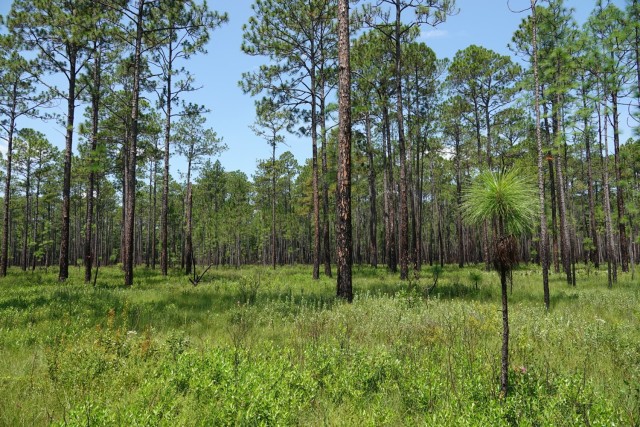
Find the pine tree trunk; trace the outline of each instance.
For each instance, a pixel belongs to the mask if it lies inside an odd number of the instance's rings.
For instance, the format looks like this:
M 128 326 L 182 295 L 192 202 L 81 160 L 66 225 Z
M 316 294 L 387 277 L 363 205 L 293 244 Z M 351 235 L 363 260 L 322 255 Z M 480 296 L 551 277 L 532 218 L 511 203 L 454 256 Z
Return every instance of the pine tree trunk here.
M 276 233 L 276 159 L 275 155 L 276 149 L 276 136 L 274 131 L 272 147 L 272 195 L 271 199 L 272 205 L 272 213 L 271 236 L 271 247 L 272 267 L 275 271 L 276 267 L 277 256 Z
M 63 198 L 61 214 L 62 220 L 60 242 L 59 271 L 59 281 L 65 281 L 68 277 L 69 252 L 70 236 L 70 196 L 72 152 L 74 119 L 76 96 L 76 73 L 77 49 L 71 46 L 68 50 L 68 58 L 69 62 L 67 112 L 64 163 L 63 180 Z
M 322 209 L 323 219 L 323 231 L 322 229 L 324 273 L 328 277 L 332 277 L 331 266 L 330 234 L 329 221 L 328 171 L 327 160 L 327 139 L 326 120 L 325 97 L 325 85 L 324 70 L 321 68 L 321 79 L 319 88 L 320 106 L 320 126 L 322 142 L 321 150 L 322 162 L 322 189 L 323 205 Z
M 403 107 L 402 69 L 401 52 L 401 5 L 401 1 L 396 1 L 395 38 L 395 65 L 396 87 L 396 113 L 398 132 L 399 163 L 400 167 L 399 178 L 399 250 L 400 272 L 400 279 L 404 280 L 408 279 L 409 253 L 408 248 L 408 192 L 407 163 L 406 146 L 404 126 Z
M 172 99 L 173 95 L 172 90 L 172 70 L 173 44 L 169 43 L 168 48 L 169 50 L 167 55 L 168 61 L 167 65 L 165 106 L 166 112 L 164 131 L 164 153 L 163 176 L 163 185 L 161 215 L 161 249 L 160 262 L 161 272 L 163 276 L 167 276 L 168 272 L 169 249 L 168 240 L 168 222 L 169 200 L 169 181 L 170 177 L 169 172 L 171 129 Z
M 138 0 L 138 8 L 136 20 L 136 30 L 135 49 L 133 61 L 133 81 L 131 111 L 131 123 L 127 149 L 128 155 L 127 167 L 126 210 L 124 229 L 125 233 L 125 248 L 126 250 L 124 262 L 124 285 L 128 287 L 133 285 L 135 229 L 136 180 L 137 150 L 139 105 L 142 45 L 143 25 L 145 0 Z
M 369 112 L 366 112 L 365 122 L 367 145 L 367 153 L 369 170 L 368 173 L 369 195 L 369 206 L 370 210 L 369 223 L 369 263 L 375 268 L 377 268 L 378 260 L 377 233 L 377 211 L 376 174 L 374 160 L 374 153 L 371 132 L 371 118 Z
M 313 266 L 312 277 L 315 281 L 319 279 L 320 256 L 320 219 L 319 196 L 319 182 L 318 163 L 317 140 L 317 104 L 316 85 L 315 64 L 312 64 L 310 73 L 311 95 L 311 125 L 312 151 L 312 186 L 313 208 Z
M 30 191 L 31 160 L 29 153 L 26 160 L 25 195 L 25 217 L 23 223 L 23 241 L 21 265 L 23 271 L 26 271 L 29 263 L 29 252 L 28 248 L 29 228 L 30 218 L 31 214 L 30 212 L 31 208 Z
M 92 254 L 93 220 L 94 202 L 95 204 L 94 191 L 96 176 L 96 164 L 95 159 L 98 140 L 99 111 L 100 101 L 101 79 L 101 58 L 99 48 L 94 51 L 95 56 L 93 75 L 93 86 L 91 94 L 91 122 L 92 126 L 91 131 L 91 149 L 90 168 L 87 199 L 87 204 L 85 222 L 84 251 L 84 262 L 85 272 L 84 279 L 85 283 L 90 283 L 92 276 L 92 269 L 94 254 Z
M 185 234 L 185 253 L 184 257 L 185 261 L 185 275 L 191 275 L 194 262 L 193 245 L 193 239 L 192 235 L 193 231 L 192 210 L 192 186 L 190 182 L 187 183 L 185 202 L 186 219 Z
M 384 167 L 384 188 L 385 218 L 385 238 L 387 265 L 391 272 L 397 273 L 397 252 L 395 223 L 396 217 L 395 205 L 393 195 L 394 190 L 393 167 L 393 158 L 391 146 L 391 135 L 388 109 L 386 105 L 383 108 L 383 125 L 384 129 L 383 142 L 383 151 L 386 151 L 383 155 Z
M 15 109 L 12 109 L 9 119 L 6 160 L 6 172 L 4 198 L 3 232 L 2 249 L 2 253 L 0 265 L 0 277 L 6 277 L 8 266 L 8 251 L 9 243 L 10 221 L 10 207 L 11 189 L 12 167 L 13 143 L 13 139 L 15 131 Z M 17 86 L 14 84 L 13 92 L 15 96 Z M 15 106 L 15 102 L 11 103 Z M 13 97 L 14 101 L 16 96 Z
M 627 237 L 626 233 L 625 216 L 624 189 L 622 183 L 622 179 L 620 155 L 619 121 L 618 104 L 618 94 L 615 89 L 612 93 L 612 118 L 614 146 L 614 165 L 616 180 L 617 223 L 618 221 L 619 240 L 621 267 L 623 272 L 628 272 L 628 266 L 629 258 Z
M 338 0 L 338 79 L 339 87 L 338 91 L 339 105 L 338 156 L 338 164 L 336 198 L 337 219 L 336 226 L 337 258 L 337 296 L 351 302 L 353 298 L 352 281 L 352 235 L 351 212 L 351 124 L 350 75 L 349 38 L 349 0 Z
M 543 161 L 544 153 L 542 145 L 540 109 L 540 90 L 538 70 L 537 31 L 536 4 L 536 0 L 531 0 L 532 20 L 533 69 L 534 77 L 534 106 L 536 118 L 537 171 L 538 183 L 539 205 L 540 227 L 539 258 L 542 266 L 543 282 L 543 290 L 545 306 L 548 312 L 550 305 L 550 295 L 548 279 L 548 266 L 549 268 L 548 255 L 547 220 L 546 218 L 544 188 L 544 176 Z M 502 291 L 506 294 L 506 288 Z
M 605 217 L 605 228 L 608 271 L 608 286 L 612 287 L 613 283 L 617 281 L 617 261 L 614 247 L 611 216 L 610 191 L 608 165 L 608 148 L 607 139 L 608 135 L 607 116 L 607 104 L 606 95 L 603 96 L 604 118 L 599 125 L 603 130 L 604 137 L 601 133 L 601 141 L 600 143 L 601 149 L 604 145 L 603 168 L 603 206 Z M 599 118 L 600 121 L 600 113 Z
M 585 152 L 587 167 L 587 184 L 589 213 L 589 231 L 594 249 L 590 253 L 590 258 L 596 269 L 599 268 L 599 240 L 596 226 L 595 209 L 595 195 L 593 183 L 593 174 L 591 156 L 591 138 L 589 132 L 588 118 L 585 116 L 583 119 Z M 585 110 L 587 107 L 587 103 L 586 99 L 587 95 L 586 91 L 582 91 L 582 106 Z

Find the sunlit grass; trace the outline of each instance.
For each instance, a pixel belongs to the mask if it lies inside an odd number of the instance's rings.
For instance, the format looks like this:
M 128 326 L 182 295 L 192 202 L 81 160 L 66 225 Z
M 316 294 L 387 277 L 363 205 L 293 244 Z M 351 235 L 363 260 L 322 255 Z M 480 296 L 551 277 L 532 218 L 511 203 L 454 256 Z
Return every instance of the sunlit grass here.
M 9 276 L 0 281 L 0 425 L 82 424 L 143 425 L 293 424 L 448 425 L 632 425 L 640 421 L 640 285 L 625 273 L 615 288 L 606 289 L 606 272 L 578 270 L 578 287 L 568 287 L 561 275 L 551 275 L 551 311 L 544 311 L 540 270 L 526 265 L 514 271 L 511 301 L 511 393 L 505 401 L 499 400 L 500 295 L 497 273 L 483 271 L 481 266 L 463 268 L 446 265 L 435 287 L 429 265 L 408 283 L 382 269 L 354 266 L 354 304 L 335 301 L 335 279 L 312 280 L 308 265 L 272 269 L 254 266 L 238 269 L 230 268 L 211 269 L 196 288 L 176 270 L 166 279 L 154 270 L 138 269 L 133 288 L 122 288 L 122 272 L 116 268 L 101 268 L 95 287 L 83 284 L 81 269 L 72 269 L 69 281 L 58 284 L 55 272 L 10 270 Z

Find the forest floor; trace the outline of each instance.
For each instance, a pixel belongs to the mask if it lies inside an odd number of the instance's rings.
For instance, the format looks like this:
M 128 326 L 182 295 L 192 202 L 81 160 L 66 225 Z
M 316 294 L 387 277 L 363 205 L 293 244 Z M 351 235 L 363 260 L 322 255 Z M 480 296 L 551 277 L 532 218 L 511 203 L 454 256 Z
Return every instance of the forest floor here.
M 547 314 L 542 301 L 541 272 L 533 266 L 523 266 L 514 272 L 510 306 L 510 389 L 506 398 L 499 396 L 501 320 L 498 274 L 470 267 L 462 269 L 446 265 L 433 288 L 433 271 L 426 265 L 420 278 L 404 283 L 383 268 L 354 267 L 355 298 L 352 305 L 335 300 L 335 279 L 312 280 L 310 266 L 271 269 L 259 267 L 211 269 L 196 288 L 175 270 L 168 278 L 148 269 L 137 269 L 133 288 L 123 288 L 121 270 L 102 267 L 95 287 L 82 284 L 82 269 L 71 268 L 71 278 L 64 284 L 57 283 L 55 272 L 10 270 L 9 276 L 0 281 L 0 426 L 60 424 L 79 425 L 421 425 L 640 425 L 640 282 L 623 273 L 612 289 L 607 289 L 606 271 L 578 269 L 577 287 L 567 286 L 561 274 L 551 276 L 551 309 Z

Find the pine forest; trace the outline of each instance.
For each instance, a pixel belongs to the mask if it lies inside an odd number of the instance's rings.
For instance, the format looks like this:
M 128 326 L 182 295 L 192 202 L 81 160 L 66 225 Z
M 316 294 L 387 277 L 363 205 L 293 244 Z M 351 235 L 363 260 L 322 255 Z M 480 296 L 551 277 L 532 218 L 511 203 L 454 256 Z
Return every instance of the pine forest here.
M 640 3 L 636 0 L 490 0 L 476 20 L 489 41 L 505 13 L 518 21 L 497 52 L 482 41 L 452 47 L 449 57 L 435 53 L 438 43 L 465 35 L 447 29 L 465 16 L 468 0 L 246 0 L 234 2 L 195 0 L 8 0 L 0 9 L 0 181 L 3 185 L 0 242 L 0 425 L 587 425 L 640 425 L 640 131 Z M 243 122 L 237 134 L 216 128 L 222 108 Z M 209 82 L 228 70 L 233 74 L 232 92 L 212 90 Z M 220 34 L 236 27 L 241 43 Z M 221 46 L 234 54 L 211 53 Z M 247 20 L 233 15 L 246 8 Z

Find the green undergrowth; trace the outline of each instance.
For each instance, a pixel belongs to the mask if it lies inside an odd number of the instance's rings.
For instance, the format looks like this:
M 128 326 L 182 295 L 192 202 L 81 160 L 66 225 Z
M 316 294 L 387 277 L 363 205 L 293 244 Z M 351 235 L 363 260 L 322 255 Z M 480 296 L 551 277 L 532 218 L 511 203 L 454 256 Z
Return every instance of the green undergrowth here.
M 337 425 L 554 425 L 640 425 L 640 284 L 625 273 L 611 290 L 606 288 L 606 271 L 578 270 L 578 287 L 568 287 L 560 274 L 551 276 L 551 309 L 547 314 L 542 303 L 541 271 L 524 266 L 514 272 L 510 303 L 510 388 L 507 398 L 499 396 L 501 320 L 498 275 L 478 268 L 428 267 L 405 283 L 381 268 L 354 267 L 355 301 L 350 305 L 334 299 L 335 280 L 325 277 L 313 282 L 307 265 L 273 270 L 262 267 L 210 270 L 196 288 L 176 271 L 166 278 L 149 269 L 137 269 L 134 287 L 122 288 L 122 272 L 116 268 L 101 268 L 95 287 L 81 283 L 81 270 L 72 269 L 72 277 L 61 285 L 53 272 L 12 270 L 0 283 L 0 425 Z

